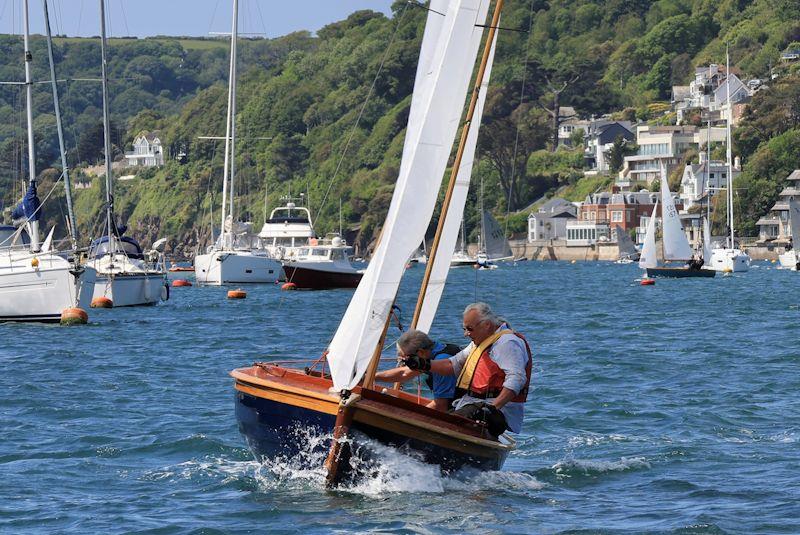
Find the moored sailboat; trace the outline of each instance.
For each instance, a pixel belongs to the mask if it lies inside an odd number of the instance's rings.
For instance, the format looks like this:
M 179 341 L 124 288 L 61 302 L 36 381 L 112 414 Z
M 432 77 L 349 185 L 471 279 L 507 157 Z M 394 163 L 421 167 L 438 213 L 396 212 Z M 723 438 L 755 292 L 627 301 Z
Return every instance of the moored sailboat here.
M 59 321 L 66 309 L 77 307 L 85 310 L 89 307 L 95 280 L 95 270 L 80 265 L 75 252 L 77 237 L 71 201 L 71 191 L 65 158 L 63 139 L 47 6 L 44 4 L 51 78 L 59 140 L 61 150 L 66 198 L 69 216 L 69 229 L 73 251 L 57 252 L 51 250 L 53 233 L 52 228 L 44 243 L 40 243 L 39 226 L 41 215 L 41 204 L 37 194 L 33 124 L 33 105 L 31 71 L 32 57 L 29 46 L 29 18 L 28 4 L 26 0 L 23 9 L 24 23 L 25 75 L 29 184 L 25 196 L 12 213 L 15 225 L 0 225 L 0 321 Z
M 163 250 L 166 240 L 162 239 L 155 242 L 152 249 L 145 253 L 137 242 L 131 238 L 124 236 L 126 226 L 117 224 L 114 212 L 113 197 L 113 182 L 106 49 L 105 9 L 104 0 L 100 0 L 101 45 L 101 57 L 104 145 L 105 156 L 106 216 L 106 232 L 104 236 L 94 241 L 90 249 L 87 264 L 97 272 L 97 278 L 94 289 L 94 299 L 110 300 L 114 307 L 145 305 L 152 305 L 169 298 L 169 292 Z
M 343 461 L 340 438 L 350 431 L 357 442 L 365 437 L 414 452 L 424 461 L 440 465 L 447 472 L 469 465 L 481 469 L 499 469 L 513 446 L 511 438 L 489 439 L 482 425 L 468 419 L 426 408 L 427 401 L 393 389 L 375 389 L 374 380 L 391 312 L 407 260 L 423 238 L 434 209 L 439 184 L 429 178 L 444 173 L 461 112 L 489 4 L 488 0 L 432 0 L 423 41 L 400 172 L 379 245 L 325 355 L 331 374 L 295 370 L 275 364 L 259 364 L 230 372 L 236 382 L 236 414 L 241 431 L 255 454 L 260 458 L 291 454 L 299 445 L 290 430 L 298 426 L 311 426 L 334 434 L 334 446 L 326 464 L 329 484 L 337 481 Z M 481 86 L 488 77 L 487 64 L 503 2 L 498 0 L 477 80 Z M 480 91 L 474 91 L 454 169 L 458 169 Z M 443 209 L 447 215 L 456 179 L 452 175 Z M 435 261 L 441 228 L 437 231 L 426 272 Z M 448 268 L 453 246 L 441 249 L 441 260 Z
M 233 8 L 230 56 L 228 103 L 227 109 L 220 234 L 216 241 L 209 246 L 205 254 L 196 255 L 194 262 L 196 280 L 200 283 L 215 285 L 234 283 L 268 283 L 277 281 L 281 274 L 281 265 L 271 254 L 257 243 L 258 239 L 250 233 L 250 224 L 237 221 L 234 212 L 234 198 L 236 123 L 237 44 L 238 36 L 238 0 L 232 0 Z

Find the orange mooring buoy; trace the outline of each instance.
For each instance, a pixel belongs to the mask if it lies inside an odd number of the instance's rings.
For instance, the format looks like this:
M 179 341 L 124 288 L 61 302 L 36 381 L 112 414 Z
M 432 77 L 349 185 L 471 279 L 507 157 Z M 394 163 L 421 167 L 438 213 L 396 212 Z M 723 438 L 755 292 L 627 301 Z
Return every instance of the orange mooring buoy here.
M 113 301 L 107 297 L 102 296 L 100 297 L 96 297 L 92 299 L 91 304 L 91 308 L 113 308 Z
M 171 286 L 174 287 L 191 287 L 192 285 L 193 284 L 189 281 L 184 279 L 175 279 L 177 280 L 173 280 Z
M 640 285 L 646 286 L 649 285 L 655 285 L 655 281 L 654 279 L 650 279 L 646 278 L 641 280 Z
M 296 290 L 298 286 L 294 283 L 290 282 L 286 282 L 281 286 L 281 290 Z
M 237 290 L 231 290 L 227 292 L 227 297 L 230 299 L 242 299 L 246 298 L 246 292 L 240 289 L 235 289 Z
M 75 307 L 73 308 L 68 308 L 62 311 L 60 322 L 63 325 L 80 325 L 88 323 L 88 316 L 87 312 L 80 308 Z

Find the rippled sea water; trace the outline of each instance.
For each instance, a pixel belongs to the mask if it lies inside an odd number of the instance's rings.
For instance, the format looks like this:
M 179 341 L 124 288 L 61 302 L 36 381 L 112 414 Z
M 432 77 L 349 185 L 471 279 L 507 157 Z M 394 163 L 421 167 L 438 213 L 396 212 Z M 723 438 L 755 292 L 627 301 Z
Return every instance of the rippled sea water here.
M 0 533 L 255 533 L 465 532 L 485 533 L 800 533 L 800 275 L 758 262 L 749 273 L 694 280 L 659 280 L 654 287 L 640 287 L 636 267 L 599 263 L 525 262 L 491 271 L 453 270 L 433 333 L 439 339 L 463 343 L 459 311 L 475 298 L 488 301 L 531 341 L 535 354 L 534 384 L 518 444 L 502 471 L 443 479 L 436 470 L 387 448 L 379 448 L 379 465 L 370 478 L 336 492 L 324 490 L 322 471 L 291 459 L 260 465 L 251 459 L 234 419 L 231 369 L 262 359 L 312 360 L 321 353 L 337 325 L 352 292 L 281 292 L 277 286 L 249 287 L 246 301 L 227 301 L 224 287 L 173 288 L 170 302 L 156 307 L 91 311 L 91 324 L 81 327 L 0 324 Z M 406 323 L 410 318 L 422 267 L 409 269 L 400 301 Z M 308 433 L 309 444 L 325 439 Z

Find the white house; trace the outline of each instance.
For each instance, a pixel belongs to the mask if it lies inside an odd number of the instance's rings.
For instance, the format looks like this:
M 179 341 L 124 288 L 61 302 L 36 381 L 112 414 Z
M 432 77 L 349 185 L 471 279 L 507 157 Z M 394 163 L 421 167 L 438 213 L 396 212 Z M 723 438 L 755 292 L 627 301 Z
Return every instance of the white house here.
M 680 186 L 679 194 L 686 212 L 695 205 L 706 203 L 705 197 L 708 190 L 709 197 L 713 197 L 721 188 L 726 187 L 728 178 L 728 167 L 725 161 L 707 161 L 707 154 L 702 150 L 699 154 L 699 164 L 689 164 L 685 167 Z M 737 156 L 733 170 L 734 180 L 740 172 L 740 164 Z
M 161 142 L 158 131 L 139 134 L 135 139 L 133 143 L 134 151 L 130 153 L 125 154 L 128 166 L 143 166 L 147 167 L 160 166 L 164 164 L 164 160 Z
M 739 79 L 736 74 L 731 73 L 729 81 L 724 66 L 711 64 L 707 67 L 696 67 L 695 72 L 695 77 L 688 86 L 672 86 L 672 105 L 677 114 L 677 119 L 679 123 L 684 120 L 687 111 L 693 109 L 701 109 L 715 111 L 726 109 L 727 105 L 727 87 L 730 82 L 731 96 L 731 102 L 735 104 L 747 100 L 751 95 L 751 89 Z
M 528 241 L 533 242 L 541 240 L 557 240 L 564 239 L 567 234 L 566 229 L 568 221 L 576 219 L 577 207 L 572 203 L 560 198 L 556 198 L 548 201 L 535 212 L 531 213 L 528 218 Z
M 794 170 L 786 179 L 789 185 L 782 190 L 778 200 L 773 206 L 768 215 L 760 219 L 757 223 L 759 227 L 759 241 L 787 241 L 791 234 L 791 226 L 789 220 L 789 200 L 800 200 L 800 170 Z

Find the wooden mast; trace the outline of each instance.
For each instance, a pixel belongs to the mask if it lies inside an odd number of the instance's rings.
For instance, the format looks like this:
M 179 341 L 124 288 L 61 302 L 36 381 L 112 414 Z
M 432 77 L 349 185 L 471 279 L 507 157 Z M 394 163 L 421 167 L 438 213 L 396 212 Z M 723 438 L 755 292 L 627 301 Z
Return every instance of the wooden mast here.
M 476 78 L 468 110 L 466 116 L 454 163 L 451 169 L 451 173 L 436 231 L 429 255 L 419 294 L 410 328 L 415 329 L 418 323 L 439 245 L 445 221 L 455 186 L 456 180 L 461 163 L 483 80 L 484 75 L 491 52 L 495 34 L 499 23 L 500 14 L 504 4 L 504 0 L 497 0 L 495 6 L 481 61 Z

